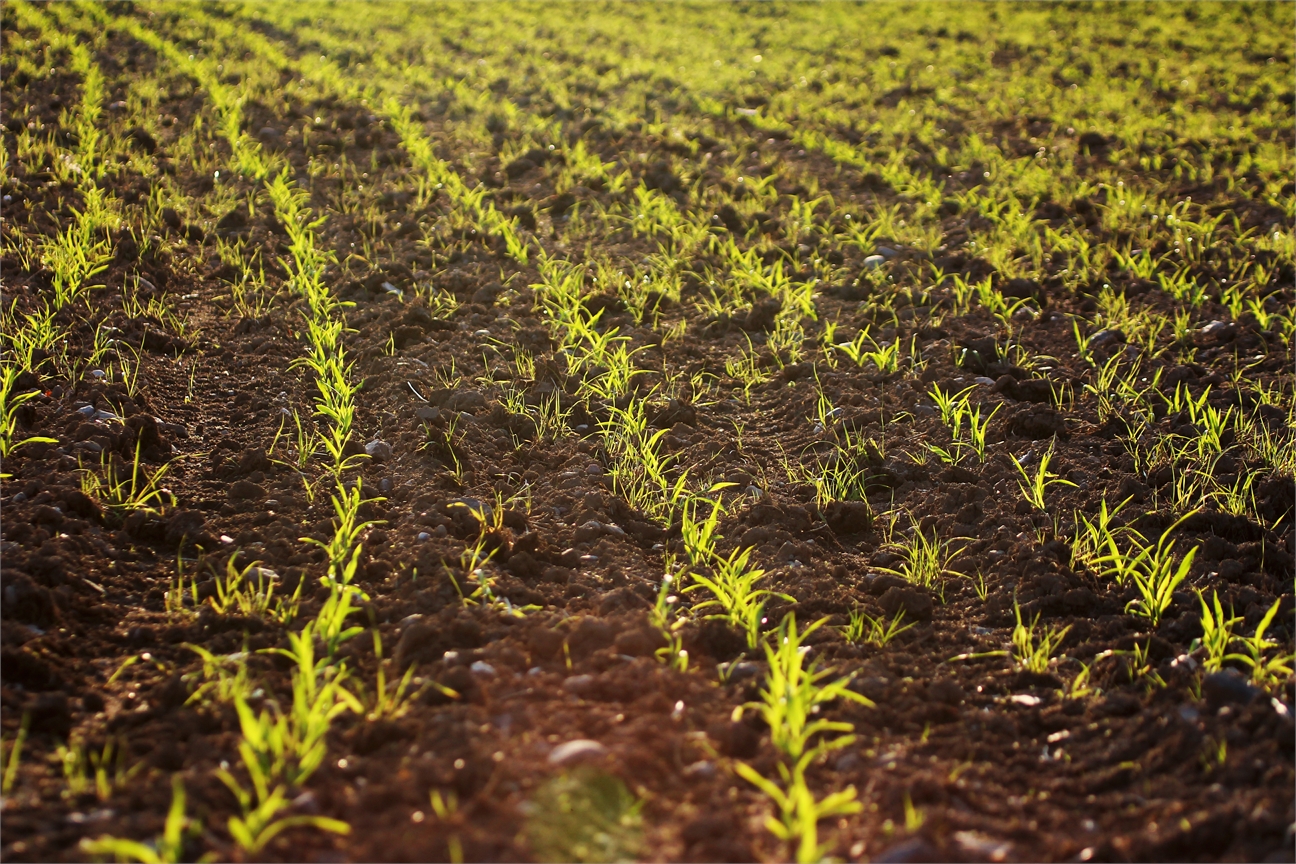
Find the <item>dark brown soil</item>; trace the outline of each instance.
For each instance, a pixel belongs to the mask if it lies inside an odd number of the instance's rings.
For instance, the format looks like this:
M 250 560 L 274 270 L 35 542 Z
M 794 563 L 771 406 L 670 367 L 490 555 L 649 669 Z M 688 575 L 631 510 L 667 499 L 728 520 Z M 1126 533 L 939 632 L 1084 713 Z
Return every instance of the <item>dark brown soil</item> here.
M 660 330 L 692 318 L 686 340 L 664 342 L 609 299 L 603 320 L 622 329 L 652 373 L 639 379 L 665 443 L 695 479 L 756 488 L 721 524 L 721 552 L 752 546 L 772 588 L 796 599 L 771 603 L 766 616 L 844 625 L 852 608 L 886 616 L 905 609 L 915 624 L 884 649 L 850 644 L 829 627 L 815 634 L 813 651 L 877 704 L 831 706 L 826 716 L 852 722 L 860 740 L 811 773 L 816 789 L 856 786 L 866 810 L 820 830 L 841 856 L 879 860 L 1292 860 L 1293 682 L 1266 694 L 1212 690 L 1186 655 L 1201 630 L 1196 596 L 1184 589 L 1158 629 L 1124 612 L 1132 592 L 1072 562 L 1068 514 L 1131 497 L 1141 533 L 1154 537 L 1175 520 L 1154 495 L 1169 477 L 1138 472 L 1120 439 L 1124 426 L 1098 418 L 1091 368 L 1073 355 L 1072 316 L 1092 313 L 1093 297 L 1048 280 L 1022 285 L 1042 314 L 1019 324 L 1023 348 L 1059 358 L 1048 379 L 1074 388 L 1075 403 L 1059 413 L 1039 377 L 996 356 L 997 324 L 981 311 L 933 323 L 909 310 L 873 332 L 912 345 L 929 363 L 918 375 L 793 363 L 744 397 L 724 366 L 767 321 L 698 321 L 690 300 L 702 287 L 686 278 L 683 304 L 664 308 Z M 370 722 L 346 713 L 333 724 L 327 760 L 304 787 L 296 809 L 350 821 L 350 837 L 292 831 L 265 850 L 272 860 L 515 860 L 528 857 L 524 804 L 557 770 L 546 758 L 557 744 L 588 737 L 608 748 L 599 765 L 644 799 L 645 858 L 708 861 L 774 860 L 787 854 L 760 826 L 769 804 L 727 768 L 737 758 L 772 776 L 776 753 L 755 720 L 731 721 L 733 708 L 757 697 L 763 666 L 754 652 L 725 683 L 716 664 L 743 659 L 743 638 L 712 621 L 684 627 L 690 671 L 672 672 L 653 656 L 662 643 L 647 616 L 679 531 L 633 509 L 612 490 L 598 428 L 607 406 L 578 404 L 526 286 L 540 279 L 487 239 L 444 250 L 388 233 L 379 261 L 333 265 L 329 276 L 349 308 L 347 348 L 363 385 L 357 429 L 392 449 L 354 473 L 374 496 L 357 584 L 372 598 L 355 620 L 373 623 L 396 666 L 459 691 L 455 702 L 428 688 L 402 718 Z M 8 742 L 26 715 L 31 725 L 13 793 L 4 800 L 4 860 L 78 860 L 83 836 L 154 837 L 162 830 L 174 771 L 184 776 L 190 810 L 207 827 L 188 852 L 235 856 L 224 825 L 237 803 L 212 772 L 237 758 L 238 723 L 232 706 L 190 699 L 201 666 L 190 644 L 224 655 L 247 650 L 249 671 L 268 695 L 288 692 L 288 668 L 258 650 L 287 646 L 288 628 L 264 619 L 165 609 L 179 559 L 206 598 L 230 557 L 276 570 L 285 594 L 303 582 L 303 619 L 320 607 L 323 553 L 299 539 L 332 534 L 328 485 L 310 502 L 298 475 L 265 455 L 287 416 L 311 412 L 312 386 L 292 361 L 302 355 L 300 308 L 283 300 L 255 320 L 230 314 L 228 273 L 213 249 L 218 236 L 235 233 L 273 259 L 282 242 L 266 202 L 254 219 L 171 220 L 164 252 L 119 234 L 102 290 L 58 315 L 73 354 L 88 355 L 100 324 L 141 352 L 144 383 L 134 395 L 83 367 L 73 381 L 46 366 L 25 371 L 18 390 L 39 393 L 18 415 L 21 433 L 58 439 L 20 448 L 4 463 L 1 722 Z M 1180 527 L 1178 547 L 1201 546 L 1185 587 L 1213 590 L 1251 627 L 1281 597 L 1271 636 L 1290 646 L 1293 629 L 1293 479 L 1276 475 L 1255 492 L 1266 524 L 1208 508 Z M 1195 363 L 1147 358 L 1146 369 L 1220 407 L 1254 411 L 1282 435 L 1284 412 L 1257 406 L 1256 385 L 1292 384 L 1292 350 L 1245 318 L 1209 335 L 1194 331 Z M 788 481 L 780 465 L 826 452 L 827 433 L 814 427 L 816 378 L 850 428 L 887 442 L 873 466 L 868 510 L 816 505 L 813 487 Z M 353 104 L 288 104 L 334 130 L 323 144 L 377 170 L 367 195 L 409 196 L 411 170 L 394 132 L 378 123 L 356 135 Z M 477 528 L 453 503 L 512 498 L 491 566 L 502 598 L 539 608 L 520 617 L 461 602 L 451 577 Z M 969 578 L 947 577 L 938 593 L 896 581 L 879 513 L 902 512 L 962 550 L 951 569 L 985 577 L 984 601 Z M 998 410 L 985 463 L 916 464 L 924 442 L 949 440 L 925 393 L 935 382 Z M 546 443 L 501 404 L 508 353 L 482 355 L 494 341 L 529 346 L 540 360 L 532 397 L 557 392 L 576 406 L 567 435 Z M 9 132 L 4 231 L 50 236 L 78 198 L 45 168 L 16 161 Z M 122 517 L 81 492 L 81 467 L 135 455 L 152 471 L 163 465 L 175 505 Z M 95 747 L 116 739 L 139 772 L 107 800 L 67 794 L 54 753 L 73 733 Z M 814 175 L 848 209 L 895 195 L 851 184 L 822 157 L 738 123 L 719 127 L 729 145 Z M 1001 650 L 1012 634 L 1014 598 L 1025 618 L 1071 628 L 1060 649 L 1069 659 L 1045 676 L 1019 672 L 1004 656 L 950 663 L 955 655 Z M 495 174 L 494 200 L 530 213 L 538 237 L 572 202 L 515 162 Z M 1075 485 L 1048 490 L 1064 531 L 1023 505 L 1011 457 L 1042 453 L 1053 443 L 1055 472 Z M 139 275 L 190 324 L 184 333 L 123 309 L 117 289 Z M 5 89 L 51 126 L 78 86 L 58 75 Z M 49 287 L 49 273 L 4 256 L 5 307 L 28 311 Z M 459 300 L 459 310 L 443 323 L 381 287 L 427 278 Z M 648 394 L 663 369 L 714 375 L 720 387 L 691 405 Z M 851 334 L 866 322 L 853 280 L 818 297 L 819 315 Z M 319 239 L 330 250 L 361 244 L 358 220 L 326 209 L 337 189 L 322 177 L 312 202 L 330 217 Z M 153 55 L 116 33 L 99 55 L 109 78 L 146 73 Z M 166 155 L 170 140 L 140 139 L 195 202 L 213 185 Z M 594 138 L 605 155 L 663 145 L 624 128 Z M 377 664 L 368 632 L 342 649 L 358 676 L 372 682 Z M 1126 661 L 1098 655 L 1139 645 L 1164 686 L 1133 678 Z M 898 284 L 915 284 L 929 260 L 907 249 L 889 263 Z M 197 94 L 164 103 L 176 131 L 207 109 Z M 146 199 L 151 179 L 122 171 L 111 191 L 125 203 Z M 935 257 L 947 274 L 989 272 L 985 261 L 954 250 Z M 656 247 L 627 233 L 608 239 L 612 255 L 634 261 Z M 1169 298 L 1128 278 L 1122 286 L 1146 308 L 1172 315 Z M 438 198 L 421 211 L 400 209 L 403 224 L 436 220 L 448 205 Z M 432 818 L 429 791 L 457 795 L 457 815 Z M 1091 696 L 1062 695 L 1082 664 L 1091 664 Z M 291 136 L 278 146 L 300 174 L 311 153 Z M 1228 379 L 1234 357 L 1259 357 L 1239 384 Z M 293 119 L 248 109 L 250 129 Z M 842 267 L 858 276 L 864 255 L 846 248 Z M 545 236 L 546 248 L 575 258 L 581 253 Z M 1169 433 L 1183 418 L 1167 416 L 1151 434 Z M 452 390 L 442 384 L 452 368 L 468 377 Z M 454 421 L 453 453 L 437 442 Z M 1239 208 L 1245 227 L 1269 217 Z M 906 801 L 923 817 L 906 829 Z M 1208 300 L 1204 319 L 1228 317 Z

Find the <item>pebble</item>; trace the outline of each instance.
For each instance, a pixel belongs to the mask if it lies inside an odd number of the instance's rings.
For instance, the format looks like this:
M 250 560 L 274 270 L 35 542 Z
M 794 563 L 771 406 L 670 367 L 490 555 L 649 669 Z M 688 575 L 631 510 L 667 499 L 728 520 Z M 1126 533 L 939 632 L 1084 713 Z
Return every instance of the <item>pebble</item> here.
M 485 676 L 494 676 L 496 672 L 495 668 L 490 664 L 484 661 L 475 661 L 470 666 L 470 671 L 475 674 Z
M 1227 669 L 1206 675 L 1202 681 L 1202 693 L 1210 705 L 1217 706 L 1232 703 L 1249 704 L 1261 691 L 1251 685 L 1241 673 L 1233 669 Z
M 11 499 L 12 503 L 21 503 L 27 500 L 27 496 L 25 492 L 18 492 Z
M 580 674 L 565 679 L 562 685 L 563 689 L 568 692 L 578 696 L 583 696 L 590 692 L 594 686 L 596 680 L 594 676 L 589 674 Z
M 596 463 L 593 463 L 586 467 L 586 474 L 593 476 L 597 476 L 603 474 L 604 470 L 602 466 Z
M 685 767 L 683 771 L 684 776 L 693 778 L 708 779 L 715 777 L 718 772 L 714 764 L 706 760 L 701 760 Z
M 320 809 L 317 797 L 312 791 L 307 790 L 293 799 L 292 804 L 293 809 L 299 812 L 311 814 L 319 813 Z
M 758 499 L 762 498 L 764 494 L 763 490 L 754 485 L 749 485 L 744 493 L 753 498 Z
M 424 531 L 418 533 L 417 538 L 418 542 L 426 542 L 431 539 L 432 535 L 428 532 Z
M 488 329 L 479 329 L 473 333 L 473 337 L 484 338 L 488 338 L 492 335 Z
M 281 506 L 279 501 L 275 499 L 267 499 L 264 503 L 267 510 L 271 510 L 272 511 L 277 509 Z
M 897 250 L 885 246 L 877 247 L 876 253 L 888 259 L 894 257 L 899 254 Z
M 609 750 L 599 742 L 589 739 L 577 739 L 557 746 L 549 754 L 547 758 L 550 765 L 561 766 L 573 764 L 583 761 L 599 759 L 607 755 Z
M 1039 705 L 1042 701 L 1040 697 L 1029 694 L 1015 694 L 1010 698 L 1010 702 L 1028 707 L 1034 707 Z
M 992 386 L 996 383 L 995 379 L 984 376 L 979 376 L 974 379 L 976 384 L 987 386 Z
M 1201 328 L 1200 332 L 1204 335 L 1212 335 L 1227 330 L 1229 326 L 1225 321 L 1214 320 Z
M 368 456 L 378 461 L 384 461 L 393 457 L 393 451 L 391 445 L 384 441 L 380 440 L 376 440 L 370 442 L 365 445 L 365 451 Z
M 887 259 L 883 256 L 878 254 L 874 254 L 866 257 L 862 262 L 865 269 L 875 269 L 884 265 Z
M 102 370 L 98 369 L 90 370 L 89 375 L 96 379 L 101 380 L 105 378 L 107 374 Z
M 393 488 L 393 481 L 389 478 L 382 478 L 379 483 L 380 491 L 385 494 L 390 493 Z
M 420 406 L 415 412 L 417 419 L 427 422 L 432 422 L 437 420 L 440 416 L 440 409 L 433 406 Z
M 1088 347 L 1100 347 L 1107 344 L 1125 341 L 1125 336 L 1120 330 L 1102 330 L 1089 337 L 1087 341 Z

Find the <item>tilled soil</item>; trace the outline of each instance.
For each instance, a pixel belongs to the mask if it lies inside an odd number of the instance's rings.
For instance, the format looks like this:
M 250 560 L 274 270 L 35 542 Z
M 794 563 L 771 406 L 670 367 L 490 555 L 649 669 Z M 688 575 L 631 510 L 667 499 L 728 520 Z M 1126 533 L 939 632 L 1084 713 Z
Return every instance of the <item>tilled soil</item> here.
M 731 482 L 720 553 L 751 546 L 772 591 L 766 619 L 830 620 L 811 637 L 812 652 L 876 705 L 834 704 L 825 716 L 853 724 L 859 741 L 811 770 L 815 789 L 857 787 L 864 811 L 819 828 L 839 856 L 877 860 L 1292 860 L 1293 682 L 1266 692 L 1204 676 L 1190 651 L 1202 628 L 1194 588 L 1216 591 L 1247 633 L 1280 598 L 1270 637 L 1291 645 L 1293 478 L 1274 474 L 1255 489 L 1255 517 L 1206 508 L 1178 527 L 1177 548 L 1200 547 L 1188 578 L 1159 627 L 1125 612 L 1136 593 L 1072 559 L 1072 514 L 1129 499 L 1130 525 L 1153 539 L 1178 518 L 1165 505 L 1171 473 L 1144 473 L 1127 454 L 1120 417 L 1100 419 L 1093 367 L 1075 354 L 1072 319 L 1093 315 L 1093 298 L 1047 279 L 1014 285 L 1039 313 L 1016 318 L 1016 344 L 1057 360 L 1045 374 L 1002 359 L 1003 329 L 981 311 L 934 320 L 926 309 L 875 322 L 853 291 L 866 255 L 854 247 L 835 250 L 843 281 L 816 296 L 819 319 L 902 343 L 926 365 L 886 375 L 842 361 L 777 365 L 746 395 L 724 364 L 771 328 L 759 310 L 704 320 L 687 299 L 703 287 L 686 277 L 682 302 L 661 301 L 658 329 L 638 324 L 613 294 L 592 294 L 636 354 L 652 426 L 699 487 Z M 294 811 L 348 820 L 350 836 L 290 831 L 263 853 L 278 860 L 517 860 L 537 854 L 528 821 L 538 789 L 573 766 L 552 759 L 569 740 L 598 741 L 590 765 L 623 781 L 643 801 L 641 858 L 722 861 L 783 858 L 787 853 L 761 826 L 770 804 L 729 768 L 738 759 L 773 777 L 777 754 L 751 711 L 734 721 L 734 708 L 759 697 L 764 658 L 719 621 L 690 620 L 682 631 L 690 669 L 676 672 L 655 657 L 663 636 L 649 624 L 667 553 L 683 551 L 678 528 L 635 510 L 614 490 L 599 429 L 608 407 L 580 399 L 535 308 L 536 267 L 519 265 L 488 239 L 443 250 L 389 235 L 385 262 L 333 266 L 336 294 L 348 302 L 346 346 L 362 388 L 357 428 L 381 446 L 352 474 L 373 497 L 356 584 L 371 598 L 354 620 L 379 632 L 392 676 L 414 665 L 417 697 L 397 719 L 336 718 L 326 761 L 295 796 Z M 229 560 L 275 570 L 280 597 L 302 588 L 302 620 L 320 607 L 323 553 L 300 539 L 332 535 L 328 483 L 311 495 L 281 456 L 292 434 L 291 410 L 310 415 L 313 385 L 292 361 L 302 355 L 300 306 L 284 297 L 256 318 L 233 313 L 217 240 L 235 237 L 274 254 L 283 238 L 264 200 L 252 218 L 162 221 L 165 242 L 144 248 L 122 231 L 99 294 L 58 314 L 70 345 L 87 355 L 102 323 L 139 353 L 144 385 L 132 388 L 90 367 L 60 378 L 49 365 L 23 372 L 19 430 L 58 442 L 22 446 L 4 462 L 2 724 L 9 742 L 26 716 L 31 728 L 3 815 L 5 860 L 78 860 L 84 836 L 156 837 L 172 797 L 168 774 L 182 773 L 191 812 L 207 826 L 188 851 L 235 857 L 225 824 L 238 805 L 213 771 L 237 760 L 238 722 L 232 705 L 193 696 L 203 668 L 191 644 L 221 656 L 242 652 L 262 695 L 288 692 L 288 666 L 262 649 L 286 647 L 291 624 L 216 612 L 206 603 Z M 1248 318 L 1187 335 L 1195 360 L 1144 357 L 1146 373 L 1284 430 L 1286 412 L 1256 399 L 1256 386 L 1292 387 L 1292 348 Z M 369 190 L 415 226 L 442 217 L 445 202 L 410 208 L 407 157 L 390 128 L 354 132 L 355 106 L 338 100 L 293 106 L 331 129 L 334 151 L 378 168 Z M 810 464 L 846 433 L 878 438 L 866 500 L 818 505 L 814 487 L 785 473 L 783 462 Z M 7 133 L 6 230 L 51 234 L 78 193 L 14 157 Z M 737 121 L 716 121 L 728 144 L 792 163 L 848 208 L 895 195 L 856 184 L 822 156 Z M 987 457 L 950 466 L 914 458 L 949 436 L 927 390 L 963 391 L 993 415 Z M 82 491 L 82 473 L 109 457 L 127 465 L 136 451 L 175 499 L 154 511 L 116 512 Z M 66 794 L 55 750 L 73 735 L 96 749 L 115 740 L 135 773 L 108 797 Z M 462 601 L 461 553 L 480 531 L 462 504 L 506 506 L 488 570 L 497 595 L 526 613 Z M 579 258 L 550 225 L 569 201 L 523 165 L 498 174 L 496 201 L 519 201 L 548 249 Z M 1023 672 L 1006 656 L 951 660 L 1006 648 L 1018 603 L 1022 618 L 1068 629 L 1049 673 Z M 911 524 L 960 550 L 932 590 L 899 579 L 896 540 Z M 961 251 L 923 253 L 901 246 L 886 264 L 897 284 L 917 283 L 929 263 L 972 277 L 991 272 L 986 261 Z M 506 409 L 504 390 L 516 382 L 533 404 L 554 394 L 573 411 L 557 440 L 539 439 L 531 421 Z M 79 85 L 57 75 L 5 89 L 51 125 Z M 848 643 L 839 630 L 853 609 L 913 624 L 885 647 Z M 5 302 L 26 309 L 49 288 L 49 273 L 5 253 Z M 1048 515 L 1023 502 L 1012 457 L 1036 459 L 1053 448 Z M 124 308 L 115 292 L 135 280 L 189 322 L 184 332 Z M 142 76 L 155 58 L 126 34 L 112 31 L 97 56 Z M 448 319 L 383 287 L 426 279 L 457 299 Z M 321 181 L 322 247 L 344 250 L 363 239 L 357 219 L 327 211 Z M 369 630 L 341 649 L 357 678 L 373 682 L 378 664 Z M 1168 298 L 1127 273 L 1117 285 L 1152 313 L 1174 314 Z M 692 399 L 662 396 L 663 369 L 716 382 Z M 626 128 L 599 138 L 605 157 L 662 143 Z M 212 180 L 160 155 L 176 186 L 200 201 Z M 636 261 L 657 247 L 627 231 L 607 239 L 609 254 Z M 151 178 L 123 170 L 110 189 L 123 202 L 147 199 Z M 195 580 L 199 603 L 167 611 L 178 566 Z M 511 382 L 511 345 L 536 353 L 535 380 Z M 163 104 L 178 130 L 204 109 L 196 95 Z M 303 177 L 311 150 L 290 136 L 276 150 Z M 839 409 L 827 430 L 814 421 L 820 391 Z M 1092 347 L 1097 365 L 1130 346 L 1114 341 Z M 458 801 L 454 813 L 433 814 L 431 790 Z M 1070 695 L 1082 663 L 1090 667 L 1089 694 Z M 1254 358 L 1243 380 L 1230 379 L 1235 357 Z M 609 206 L 619 193 L 585 188 L 581 194 Z M 1167 434 L 1185 421 L 1167 415 L 1149 435 Z M 1126 653 L 1138 646 L 1148 652 L 1142 676 Z M 687 338 L 663 340 L 661 333 L 686 320 Z M 282 119 L 248 112 L 251 130 Z M 1246 227 L 1270 218 L 1238 206 Z M 1209 300 L 1201 323 L 1226 316 Z M 1058 406 L 1050 384 L 1075 395 Z

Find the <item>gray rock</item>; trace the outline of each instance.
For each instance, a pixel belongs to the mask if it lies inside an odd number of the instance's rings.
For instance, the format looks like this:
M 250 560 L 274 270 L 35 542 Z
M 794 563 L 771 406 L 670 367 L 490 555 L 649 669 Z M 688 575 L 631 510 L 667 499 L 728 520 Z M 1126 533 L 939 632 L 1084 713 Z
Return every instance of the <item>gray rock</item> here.
M 1088 338 L 1087 343 L 1088 348 L 1096 348 L 1111 344 L 1123 343 L 1127 340 L 1122 331 L 1109 329 L 1099 331 Z
M 376 440 L 370 442 L 365 445 L 365 451 L 368 456 L 376 461 L 385 461 L 391 459 L 393 455 L 393 450 L 390 444 L 381 440 Z
M 577 696 L 583 697 L 589 694 L 594 688 L 596 681 L 595 676 L 588 674 L 580 674 L 568 678 L 563 682 L 562 686 L 565 691 Z
M 888 259 L 895 257 L 899 254 L 897 250 L 885 246 L 881 246 L 876 249 L 876 253 Z
M 490 677 L 496 674 L 495 668 L 490 664 L 484 661 L 475 661 L 470 666 L 470 671 L 474 674 Z
M 434 406 L 429 406 L 425 405 L 417 408 L 415 414 L 418 419 L 427 422 L 433 422 L 439 419 L 441 413 L 440 409 Z
M 1202 682 L 1202 693 L 1210 706 L 1217 707 L 1227 704 L 1249 704 L 1262 692 L 1249 683 L 1241 673 L 1233 669 L 1226 669 L 1205 675 Z
M 701 760 L 685 767 L 683 772 L 684 776 L 692 778 L 707 779 L 713 778 L 717 774 L 717 770 L 714 764 L 706 760 Z
M 555 766 L 564 766 L 586 761 L 593 761 L 602 758 L 608 754 L 608 749 L 599 742 L 589 739 L 576 739 L 557 746 L 548 754 L 548 762 Z
M 883 266 L 887 260 L 883 255 L 875 254 L 866 257 L 862 262 L 865 269 L 876 269 Z
M 431 539 L 432 535 L 428 532 L 424 531 L 418 533 L 417 538 L 418 542 L 426 542 Z

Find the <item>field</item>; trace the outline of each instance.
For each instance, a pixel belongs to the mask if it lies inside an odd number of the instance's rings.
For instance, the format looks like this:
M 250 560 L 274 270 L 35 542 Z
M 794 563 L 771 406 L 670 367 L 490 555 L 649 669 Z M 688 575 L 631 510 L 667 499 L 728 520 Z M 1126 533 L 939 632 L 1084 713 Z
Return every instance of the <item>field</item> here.
M 1292 861 L 1296 850 L 1293 651 L 1296 502 L 1296 208 L 1291 4 L 501 3 L 7 3 L 3 7 L 1 404 L 3 860 L 452 860 Z

